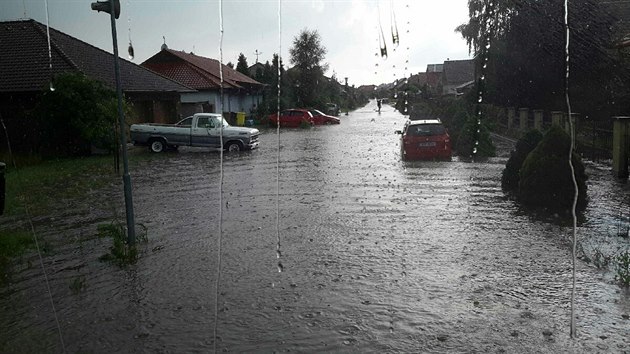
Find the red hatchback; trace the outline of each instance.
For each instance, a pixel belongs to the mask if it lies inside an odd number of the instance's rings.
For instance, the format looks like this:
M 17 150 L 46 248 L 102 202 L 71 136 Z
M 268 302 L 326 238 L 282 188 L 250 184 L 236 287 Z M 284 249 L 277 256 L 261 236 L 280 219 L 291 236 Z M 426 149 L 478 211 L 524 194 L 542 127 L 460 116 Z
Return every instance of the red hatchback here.
M 447 131 L 439 119 L 431 119 L 429 120 L 411 120 L 406 123 L 403 131 L 397 131 L 401 136 L 401 155 L 403 160 L 434 159 L 451 160 L 451 141 Z
M 313 117 L 314 123 L 316 125 L 321 125 L 340 124 L 340 119 L 336 117 L 328 115 L 316 109 L 312 109 L 310 110 L 309 110 Z
M 308 110 L 304 109 L 288 109 L 280 112 L 280 119 L 279 119 L 281 127 L 299 127 L 305 125 L 313 125 L 314 123 L 313 116 Z M 277 126 L 278 122 L 278 114 L 276 113 L 269 116 L 269 124 L 272 126 Z

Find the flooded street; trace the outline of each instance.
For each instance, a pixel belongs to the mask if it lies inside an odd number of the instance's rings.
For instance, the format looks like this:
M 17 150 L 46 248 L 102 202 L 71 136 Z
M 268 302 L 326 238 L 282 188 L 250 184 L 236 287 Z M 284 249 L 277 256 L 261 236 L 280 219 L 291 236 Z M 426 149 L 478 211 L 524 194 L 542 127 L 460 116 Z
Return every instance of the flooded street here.
M 108 249 L 111 241 L 96 238 L 96 225 L 109 222 L 118 214 L 124 220 L 124 207 L 118 182 L 79 201 L 60 201 L 57 211 L 46 220 L 34 220 L 38 235 L 56 246 L 43 256 L 66 352 L 210 352 L 214 351 L 215 298 L 218 275 L 217 352 L 496 352 L 521 353 L 630 352 L 630 294 L 613 283 L 612 275 L 579 260 L 577 271 L 577 339 L 569 339 L 571 281 L 570 226 L 551 216 L 532 216 L 503 194 L 499 182 L 509 152 L 483 162 L 401 162 L 396 129 L 401 129 L 405 118 L 386 104 L 378 115 L 375 102 L 341 117 L 341 125 L 298 129 L 262 129 L 260 150 L 224 156 L 223 211 L 220 219 L 220 153 L 184 147 L 177 153 L 155 154 L 135 161 L 132 170 L 136 222 L 146 227 L 148 239 L 137 264 L 124 269 L 97 260 Z M 37 255 L 32 255 L 16 271 L 13 284 L 0 289 L 0 343 L 4 352 L 59 352 L 63 350 L 48 293 Z M 629 210 L 629 186 L 612 178 L 609 166 L 588 164 L 590 203 L 577 234 L 585 250 L 613 251 L 629 242 L 615 236 L 620 212 Z M 69 286 L 79 278 L 83 288 L 75 293 Z M 221 266 L 217 269 L 220 240 Z

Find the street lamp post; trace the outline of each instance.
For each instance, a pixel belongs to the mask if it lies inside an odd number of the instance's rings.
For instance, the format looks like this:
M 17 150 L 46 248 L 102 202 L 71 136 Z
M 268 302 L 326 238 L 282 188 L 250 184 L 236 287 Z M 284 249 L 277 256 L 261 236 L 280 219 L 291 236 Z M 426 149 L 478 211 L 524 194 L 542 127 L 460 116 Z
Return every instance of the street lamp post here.
M 124 194 L 126 211 L 127 233 L 127 239 L 128 245 L 133 246 L 135 243 L 135 226 L 134 217 L 132 196 L 131 179 L 129 174 L 127 152 L 125 129 L 125 123 L 122 104 L 122 89 L 120 79 L 120 74 L 116 27 L 116 20 L 119 16 L 120 12 L 120 4 L 119 0 L 107 0 L 105 1 L 99 1 L 91 4 L 92 11 L 93 10 L 106 12 L 110 14 L 113 43 L 116 88 L 118 105 L 118 114 L 120 129 L 120 143 L 122 148 L 123 166 L 123 174 Z

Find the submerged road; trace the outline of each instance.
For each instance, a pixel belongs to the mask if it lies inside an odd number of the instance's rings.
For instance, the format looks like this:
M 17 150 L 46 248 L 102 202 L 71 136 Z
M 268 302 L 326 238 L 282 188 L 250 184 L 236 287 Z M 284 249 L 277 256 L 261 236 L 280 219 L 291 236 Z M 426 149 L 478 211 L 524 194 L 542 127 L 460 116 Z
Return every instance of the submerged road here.
M 379 115 L 373 102 L 341 119 L 341 125 L 299 129 L 263 129 L 259 150 L 227 155 L 221 163 L 219 153 L 182 148 L 176 153 L 153 155 L 139 161 L 132 169 L 136 220 L 147 228 L 149 240 L 137 264 L 122 270 L 96 259 L 107 250 L 107 242 L 86 237 L 107 219 L 109 205 L 123 206 L 116 185 L 98 193 L 110 203 L 80 206 L 54 217 L 39 229 L 47 236 L 74 240 L 45 258 L 64 341 L 69 352 L 213 352 L 216 318 L 217 352 L 496 352 L 521 353 L 630 352 L 630 301 L 628 292 L 613 284 L 610 272 L 602 272 L 582 261 L 578 262 L 577 339 L 569 339 L 571 277 L 570 228 L 552 215 L 531 216 L 501 192 L 500 179 L 507 154 L 481 162 L 401 162 L 398 138 L 393 132 L 404 124 L 404 117 L 385 104 Z M 1 341 L 8 352 L 44 348 L 60 352 L 56 328 L 39 269 L 24 269 L 10 289 L 2 289 Z M 578 231 L 583 248 L 610 247 L 610 234 L 620 207 L 627 207 L 628 187 L 611 179 L 605 166 L 589 165 L 591 202 Z M 75 295 L 67 285 L 79 276 L 86 285 Z M 28 341 L 40 337 L 39 346 Z

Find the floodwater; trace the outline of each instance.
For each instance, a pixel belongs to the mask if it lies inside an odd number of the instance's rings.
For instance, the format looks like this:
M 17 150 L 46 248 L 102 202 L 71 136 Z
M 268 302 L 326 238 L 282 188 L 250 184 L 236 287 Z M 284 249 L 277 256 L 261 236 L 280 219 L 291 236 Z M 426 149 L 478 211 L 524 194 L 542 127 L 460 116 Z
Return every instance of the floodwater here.
M 146 226 L 149 236 L 138 263 L 125 269 L 97 260 L 108 249 L 108 240 L 95 239 L 96 225 L 111 221 L 116 213 L 124 220 L 120 183 L 95 191 L 80 201 L 63 201 L 54 215 L 34 222 L 38 237 L 56 245 L 43 259 L 66 351 L 71 352 L 213 352 L 216 317 L 217 352 L 494 352 L 521 353 L 630 352 L 630 293 L 614 284 L 611 271 L 601 271 L 583 261 L 577 261 L 577 339 L 569 338 L 571 281 L 570 224 L 551 215 L 533 215 L 521 209 L 500 190 L 500 176 L 508 157 L 504 148 L 500 157 L 481 162 L 401 162 L 398 138 L 393 132 L 404 124 L 404 117 L 385 104 L 379 115 L 374 102 L 341 118 L 341 125 L 290 130 L 263 129 L 260 150 L 225 156 L 221 221 L 219 209 L 221 154 L 201 149 L 180 148 L 180 152 L 148 156 L 132 165 L 136 221 Z M 63 351 L 44 278 L 36 256 L 31 256 L 16 271 L 14 284 L 0 289 L 0 343 L 4 352 L 59 352 Z M 586 253 L 599 249 L 605 252 L 628 246 L 628 241 L 616 236 L 617 225 L 627 221 L 629 186 L 613 179 L 608 166 L 588 164 L 590 204 L 577 232 Z M 78 281 L 82 285 L 76 293 L 69 286 Z M 218 262 L 220 234 L 221 268 Z

